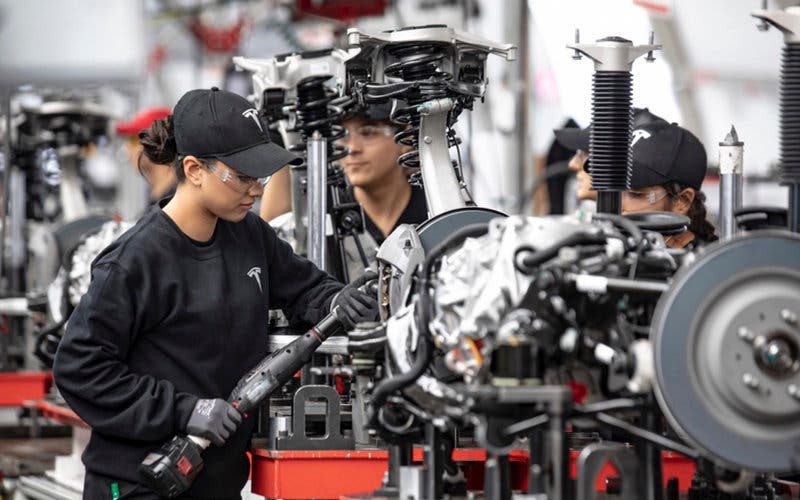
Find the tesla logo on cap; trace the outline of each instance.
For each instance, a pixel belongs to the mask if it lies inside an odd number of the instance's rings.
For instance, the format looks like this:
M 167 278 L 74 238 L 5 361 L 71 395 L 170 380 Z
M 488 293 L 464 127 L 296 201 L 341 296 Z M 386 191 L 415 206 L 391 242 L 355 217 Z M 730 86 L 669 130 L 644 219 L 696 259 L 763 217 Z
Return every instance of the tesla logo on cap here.
M 252 118 L 258 126 L 259 130 L 263 133 L 263 129 L 260 121 L 258 117 L 258 111 L 253 108 L 249 108 L 243 112 L 242 116 L 246 118 Z
M 632 132 L 632 138 L 631 147 L 633 147 L 639 140 L 644 139 L 651 137 L 651 133 L 645 130 L 637 129 Z

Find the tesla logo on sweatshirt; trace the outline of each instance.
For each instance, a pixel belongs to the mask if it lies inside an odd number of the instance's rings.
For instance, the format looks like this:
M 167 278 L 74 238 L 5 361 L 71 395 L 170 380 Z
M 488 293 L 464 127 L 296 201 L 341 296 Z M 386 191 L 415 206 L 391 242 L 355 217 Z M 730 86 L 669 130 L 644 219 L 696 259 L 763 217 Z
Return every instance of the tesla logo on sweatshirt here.
M 259 289 L 263 295 L 263 291 L 261 282 L 260 278 L 261 268 L 259 267 L 253 267 L 246 273 L 248 277 L 251 277 L 255 279 Z
M 246 118 L 252 118 L 255 122 L 261 132 L 263 133 L 263 129 L 260 121 L 258 117 L 258 111 L 253 108 L 249 108 L 243 112 L 242 116 Z

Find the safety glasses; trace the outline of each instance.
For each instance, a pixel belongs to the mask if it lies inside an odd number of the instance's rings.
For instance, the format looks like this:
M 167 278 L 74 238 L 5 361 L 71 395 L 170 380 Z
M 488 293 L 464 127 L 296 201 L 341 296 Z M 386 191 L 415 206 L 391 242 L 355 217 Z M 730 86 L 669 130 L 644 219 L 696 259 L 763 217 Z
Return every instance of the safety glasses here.
M 208 163 L 204 162 L 204 166 L 216 176 L 222 182 L 231 189 L 241 194 L 251 193 L 254 189 L 260 192 L 268 182 L 271 177 L 256 178 L 236 173 L 235 171 L 215 163 Z
M 366 143 L 374 141 L 382 137 L 392 137 L 396 132 L 394 127 L 387 125 L 371 125 L 367 124 L 354 128 L 347 128 L 348 134 L 338 142 L 345 144 L 351 139 L 358 139 Z
M 652 205 L 665 198 L 669 194 L 666 190 L 638 191 L 630 190 L 622 193 L 623 197 L 632 203 Z

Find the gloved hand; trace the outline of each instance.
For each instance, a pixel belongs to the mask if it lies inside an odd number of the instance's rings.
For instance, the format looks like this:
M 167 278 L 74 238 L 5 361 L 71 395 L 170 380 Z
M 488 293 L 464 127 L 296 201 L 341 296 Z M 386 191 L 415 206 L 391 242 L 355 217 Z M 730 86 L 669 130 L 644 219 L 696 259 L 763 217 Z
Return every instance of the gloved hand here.
M 352 330 L 357 323 L 374 321 L 378 318 L 379 312 L 377 298 L 375 293 L 366 293 L 358 288 L 371 281 L 377 279 L 377 274 L 373 271 L 369 270 L 350 284 L 346 285 L 334 298 L 331 305 L 331 309 L 339 307 L 339 318 L 347 330 Z
M 236 430 L 242 421 L 242 415 L 230 404 L 224 400 L 218 399 L 201 399 L 196 403 L 187 425 L 187 434 L 207 439 L 216 446 L 222 446 L 225 442 Z

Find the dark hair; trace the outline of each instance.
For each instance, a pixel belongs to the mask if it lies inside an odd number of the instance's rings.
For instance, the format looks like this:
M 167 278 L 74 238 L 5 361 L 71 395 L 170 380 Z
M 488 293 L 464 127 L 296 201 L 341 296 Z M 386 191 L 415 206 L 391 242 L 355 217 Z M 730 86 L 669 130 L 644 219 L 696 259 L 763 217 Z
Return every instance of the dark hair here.
M 689 230 L 693 232 L 699 241 L 708 242 L 716 241 L 718 238 L 715 233 L 715 228 L 707 219 L 707 210 L 705 205 L 706 197 L 702 190 L 695 189 L 695 195 L 686 215 L 690 218 Z M 677 198 L 682 191 L 690 186 L 675 182 L 670 182 L 663 185 L 665 189 L 672 199 Z
M 182 163 L 184 156 L 178 154 L 174 137 L 173 118 L 171 115 L 165 118 L 154 120 L 149 127 L 140 131 L 138 135 L 140 141 L 142 145 L 144 155 L 154 163 L 172 166 L 178 182 L 182 182 L 185 178 Z
M 173 117 L 170 115 L 163 119 L 155 119 L 149 127 L 140 131 L 138 135 L 140 141 L 142 145 L 142 152 L 153 163 L 171 166 L 175 173 L 178 184 L 185 180 L 185 173 L 183 167 L 183 159 L 187 156 L 178 154 L 174 135 L 173 122 Z M 198 158 L 199 161 L 208 167 L 210 163 L 215 163 L 215 160 Z M 141 174 L 141 168 L 137 160 L 137 165 Z

